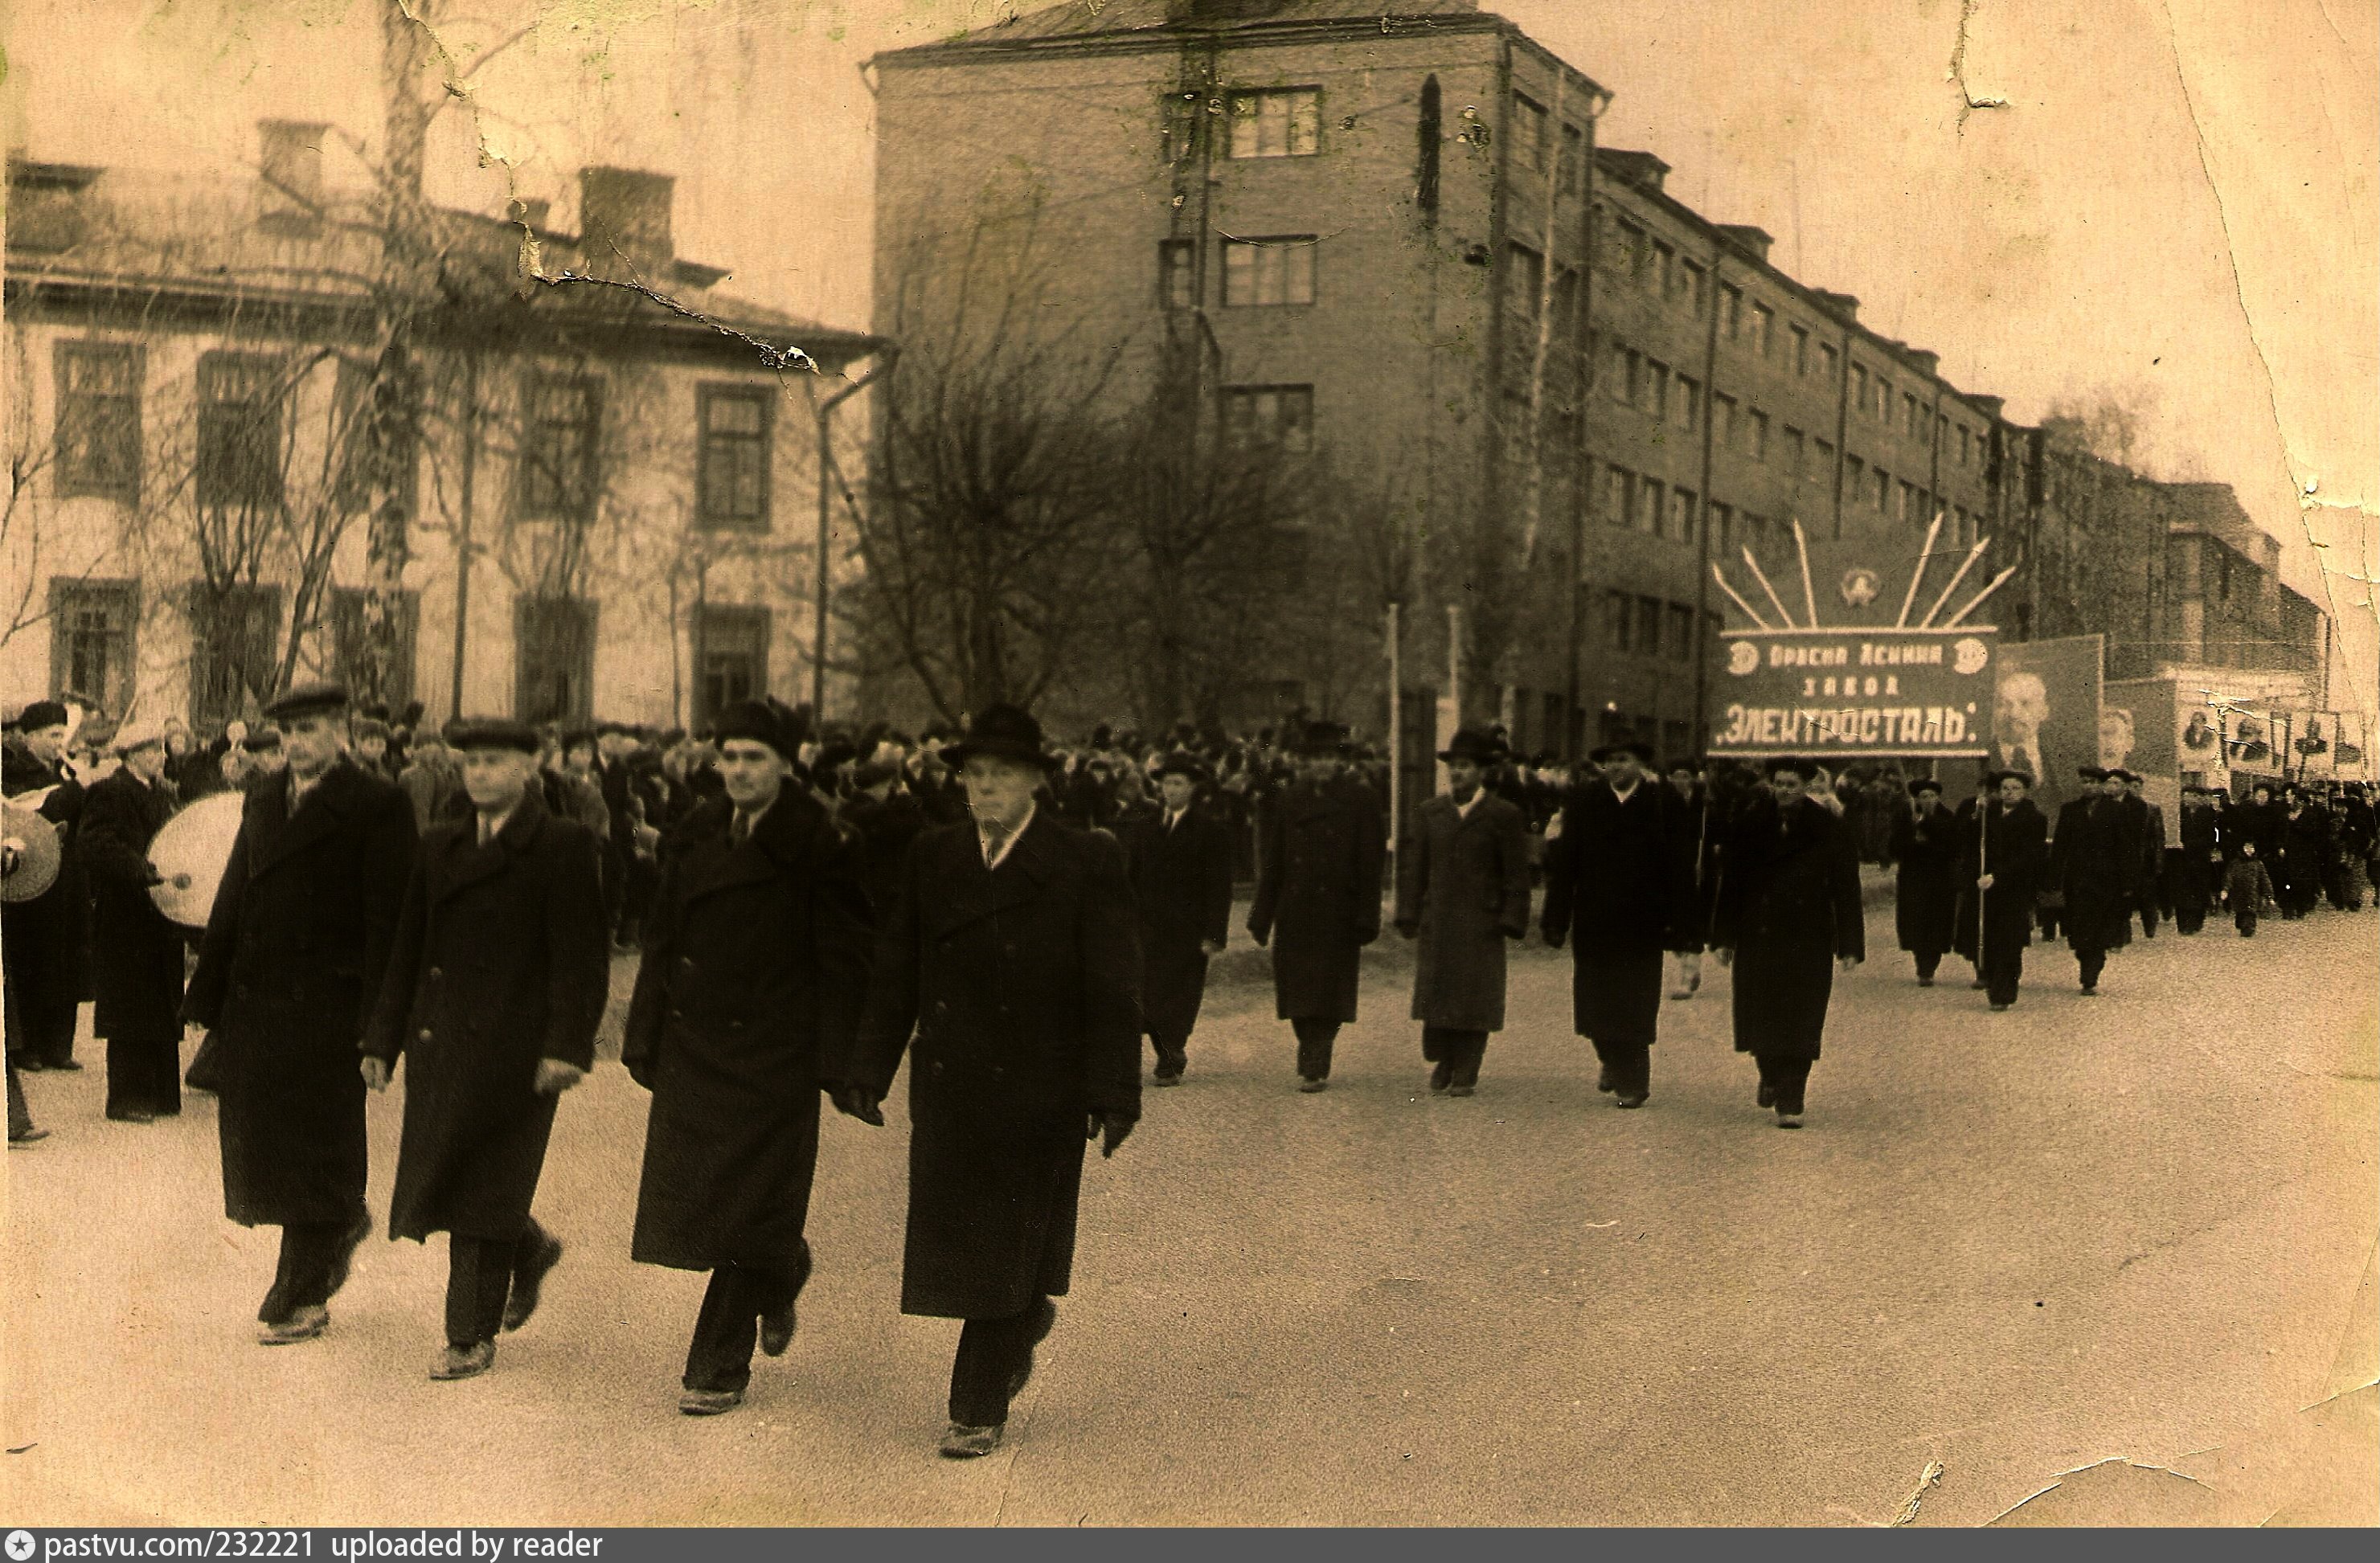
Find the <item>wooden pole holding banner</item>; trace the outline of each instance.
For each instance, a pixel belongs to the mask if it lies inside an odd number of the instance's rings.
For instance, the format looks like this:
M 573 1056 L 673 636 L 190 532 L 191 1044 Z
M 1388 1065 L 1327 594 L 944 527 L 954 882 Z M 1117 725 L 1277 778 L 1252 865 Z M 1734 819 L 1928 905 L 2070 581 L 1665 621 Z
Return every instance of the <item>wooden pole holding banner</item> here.
M 1389 692 L 1387 724 L 1389 755 L 1388 785 L 1389 828 L 1386 834 L 1386 847 L 1393 861 L 1402 827 L 1401 809 L 1402 757 L 1402 724 L 1401 660 L 1401 605 L 1390 601 L 1386 610 L 1386 654 Z
M 1988 817 L 1993 799 L 1985 799 L 1978 802 L 1978 830 L 1977 919 L 1976 970 L 1979 977 L 1984 977 L 1987 923 L 1987 891 L 1981 882 L 1987 875 Z

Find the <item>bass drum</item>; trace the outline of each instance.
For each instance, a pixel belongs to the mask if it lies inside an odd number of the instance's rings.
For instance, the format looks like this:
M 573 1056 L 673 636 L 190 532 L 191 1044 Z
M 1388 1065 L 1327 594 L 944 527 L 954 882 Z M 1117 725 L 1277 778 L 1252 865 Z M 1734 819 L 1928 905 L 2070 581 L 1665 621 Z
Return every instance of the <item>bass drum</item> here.
M 149 857 L 164 880 L 151 887 L 152 899 L 168 919 L 188 928 L 205 928 L 241 826 L 246 795 L 237 792 L 214 794 L 182 809 L 159 830 L 151 845 Z M 176 882 L 187 875 L 188 884 Z
M 0 841 L 5 842 L 6 872 L 0 876 L 0 902 L 16 903 L 34 900 L 48 891 L 55 881 L 61 866 L 61 845 L 55 826 L 21 799 L 8 801 L 0 813 Z

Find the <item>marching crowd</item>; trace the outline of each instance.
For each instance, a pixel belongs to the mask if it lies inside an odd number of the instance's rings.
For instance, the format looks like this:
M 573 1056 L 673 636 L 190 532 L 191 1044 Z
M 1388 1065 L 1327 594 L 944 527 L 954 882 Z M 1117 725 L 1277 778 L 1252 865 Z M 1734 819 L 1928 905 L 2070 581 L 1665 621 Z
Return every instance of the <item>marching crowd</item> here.
M 226 1215 L 283 1230 L 276 1270 L 257 1314 L 262 1344 L 314 1340 L 366 1235 L 366 1094 L 404 1085 L 391 1238 L 450 1237 L 443 1380 L 487 1372 L 500 1334 L 527 1324 L 564 1246 L 531 1213 L 558 1099 L 591 1069 L 615 950 L 639 951 L 621 1060 L 650 1098 L 631 1253 L 635 1261 L 709 1274 L 679 1387 L 682 1412 L 715 1415 L 743 1402 L 755 1354 L 785 1351 L 812 1259 L 804 1234 L 823 1104 L 872 1127 L 905 1059 L 911 1140 L 902 1310 L 961 1321 L 941 1452 L 960 1459 L 993 1448 L 1070 1282 L 1085 1149 L 1113 1155 L 1140 1119 L 1144 1036 L 1159 1088 L 1184 1078 L 1211 960 L 1231 941 L 1235 883 L 1254 879 L 1244 932 L 1269 952 L 1277 1017 L 1290 1024 L 1299 1091 L 1328 1089 L 1338 1033 L 1357 1015 L 1363 950 L 1389 928 L 1415 945 L 1411 1003 L 1433 1095 L 1472 1097 L 1505 1012 L 1507 946 L 1536 929 L 1572 955 L 1572 1019 L 1620 1109 L 1647 1104 L 1664 993 L 1691 993 L 1706 954 L 1733 967 L 1731 1027 L 1778 1127 L 1801 1127 L 1836 975 L 1865 957 L 1859 861 L 1881 855 L 1896 865 L 1898 939 L 1929 987 L 1946 952 L 1965 956 L 1996 1012 L 2015 1003 L 2031 939 L 2064 932 L 2088 995 L 2136 918 L 2193 935 L 2219 904 L 2250 934 L 2267 897 L 2295 919 L 2322 899 L 2354 911 L 2373 877 L 2374 812 L 2360 788 L 2186 792 L 2172 830 L 2129 771 L 2084 769 L 2093 791 L 2045 819 L 2022 771 L 1995 771 L 1953 808 L 1930 779 L 1876 818 L 1879 785 L 1789 757 L 1752 769 L 1605 744 L 1578 773 L 1514 759 L 1496 729 L 1463 729 L 1439 756 L 1449 787 L 1411 811 L 1390 891 L 1385 768 L 1339 723 L 1298 721 L 1243 742 L 1183 727 L 1153 744 L 1102 729 L 1076 749 L 1052 749 L 1028 712 L 994 705 L 956 731 L 825 730 L 771 700 L 740 702 L 698 734 L 461 720 L 434 733 L 309 685 L 201 745 L 177 726 L 76 724 L 59 701 L 28 706 L 9 732 L 6 793 L 55 824 L 63 850 L 50 888 L 5 907 L 10 1144 L 38 1141 L 18 1072 L 72 1069 L 78 1005 L 93 997 L 112 1119 L 145 1123 L 179 1111 L 184 1027 L 206 1032 L 186 1084 L 216 1092 Z M 241 794 L 239 830 L 202 936 L 166 920 L 151 844 L 181 804 L 220 790 Z

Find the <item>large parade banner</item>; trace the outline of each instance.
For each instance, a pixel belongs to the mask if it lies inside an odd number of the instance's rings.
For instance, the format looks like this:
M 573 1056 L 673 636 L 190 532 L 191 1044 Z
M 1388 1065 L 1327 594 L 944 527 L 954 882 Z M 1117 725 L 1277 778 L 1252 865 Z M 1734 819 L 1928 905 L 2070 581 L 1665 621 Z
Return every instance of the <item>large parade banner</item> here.
M 2096 635 L 2014 644 L 2000 648 L 1993 704 L 1990 759 L 1995 766 L 2022 769 L 2036 778 L 2034 801 L 2053 818 L 2057 806 L 2079 794 L 2078 767 L 2104 763 L 2104 738 L 2112 737 L 2100 720 L 2104 640 Z
M 2180 806 L 2181 735 L 2185 725 L 2177 720 L 2182 692 L 2173 679 L 2109 681 L 2104 685 L 2099 721 L 2101 765 L 2123 766 L 2143 777 L 2143 797 L 2165 809 L 2168 822 L 2177 818 Z
M 1990 629 L 1730 630 L 1721 634 L 1726 657 L 1718 689 L 1711 751 L 1714 756 L 1746 758 L 1801 754 L 1824 762 L 1854 757 L 1981 757 L 1985 756 L 1997 632 Z

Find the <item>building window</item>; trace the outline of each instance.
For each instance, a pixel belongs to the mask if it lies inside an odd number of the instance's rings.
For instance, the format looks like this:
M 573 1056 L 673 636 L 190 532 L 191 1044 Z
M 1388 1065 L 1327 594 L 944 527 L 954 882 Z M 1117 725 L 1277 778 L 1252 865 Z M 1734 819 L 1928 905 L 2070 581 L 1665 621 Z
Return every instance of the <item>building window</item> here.
M 51 578 L 49 599 L 52 620 L 51 688 L 85 697 L 111 713 L 123 713 L 130 708 L 136 689 L 138 594 L 133 581 Z
M 55 492 L 60 499 L 90 494 L 135 503 L 139 496 L 141 458 L 141 396 L 144 359 L 140 346 L 131 344 L 60 341 L 54 347 L 54 364 L 57 399 Z
M 1319 91 L 1311 87 L 1293 89 L 1233 91 L 1227 96 L 1227 109 L 1231 126 L 1230 156 L 1234 159 L 1315 155 L 1319 150 Z
M 1655 281 L 1659 296 L 1666 300 L 1673 298 L 1681 289 L 1682 279 L 1674 248 L 1667 243 L 1656 241 L 1654 246 L 1655 260 Z
M 1506 276 L 1506 306 L 1509 312 L 1522 320 L 1533 322 L 1536 320 L 1545 280 L 1543 256 L 1530 248 L 1516 243 L 1509 246 L 1509 262 Z
M 1972 438 L 1970 430 L 1962 425 L 1957 428 L 1957 462 L 1962 467 L 1971 465 Z
M 1910 522 L 1918 512 L 1917 493 L 1914 485 L 1905 479 L 1899 484 L 1898 494 L 1899 512 L 1898 518 L 1904 523 Z
M 1755 303 L 1753 307 L 1753 332 L 1755 352 L 1765 359 L 1772 356 L 1774 345 L 1773 337 L 1774 313 L 1767 306 Z
M 1768 524 L 1766 518 L 1755 513 L 1744 513 L 1741 519 L 1741 536 L 1743 546 L 1757 553 L 1763 547 L 1767 538 Z
M 1714 501 L 1707 507 L 1709 529 L 1715 551 L 1722 555 L 1731 553 L 1736 542 L 1731 506 Z
M 1769 442 L 1769 417 L 1765 412 L 1755 409 L 1750 414 L 1751 434 L 1751 454 L 1755 461 L 1766 462 L 1768 456 Z
M 369 642 L 368 593 L 359 588 L 337 588 L 333 591 L 329 615 L 336 675 L 353 691 L 366 687 L 365 670 Z M 383 675 L 373 699 L 394 709 L 401 709 L 415 697 L 416 655 L 419 608 L 418 593 L 405 590 L 396 599 Z
M 1658 598 L 1639 596 L 1636 600 L 1634 614 L 1634 649 L 1644 656 L 1658 656 L 1660 651 L 1660 638 L 1664 605 Z
M 1658 535 L 1661 526 L 1665 494 L 1664 487 L 1660 482 L 1648 479 L 1640 479 L 1635 489 L 1636 511 L 1633 528 L 1648 535 Z
M 1917 399 L 1913 394 L 1903 393 L 1902 399 L 1905 433 L 1912 439 L 1918 437 L 1920 430 L 1919 408 Z
M 1601 512 L 1606 520 L 1613 526 L 1626 527 L 1630 522 L 1633 475 L 1621 466 L 1613 466 L 1606 469 L 1602 494 Z
M 1840 351 L 1830 344 L 1820 344 L 1820 362 L 1823 375 L 1830 386 L 1835 382 L 1840 360 Z
M 1706 309 L 1708 296 L 1708 273 L 1703 266 L 1694 261 L 1683 262 L 1684 286 L 1691 314 L 1700 319 Z
M 1670 497 L 1670 510 L 1668 534 L 1672 539 L 1690 544 L 1694 541 L 1695 510 L 1696 496 L 1692 491 L 1673 490 Z
M 1784 445 L 1783 457 L 1787 472 L 1797 479 L 1805 474 L 1807 461 L 1806 440 L 1803 430 L 1787 425 L 1783 431 Z
M 590 601 L 563 597 L 522 597 L 516 600 L 515 622 L 516 685 L 516 715 L 529 722 L 584 722 L 591 718 L 596 605 Z
M 1651 268 L 1653 254 L 1648 236 L 1642 226 L 1622 218 L 1617 224 L 1625 264 L 1633 281 L 1639 286 L 1645 285 Z
M 1269 449 L 1290 454 L 1305 454 L 1313 450 L 1313 388 L 1309 385 L 1228 387 L 1224 393 L 1227 434 L 1232 448 L 1244 451 Z
M 284 367 L 278 357 L 214 350 L 200 356 L 198 366 L 197 458 L 194 475 L 197 502 L 201 507 L 274 507 L 283 500 L 283 430 L 278 382 Z
M 526 519 L 587 523 L 594 519 L 600 401 L 596 382 L 589 376 L 532 373 L 523 383 L 523 412 L 516 484 L 516 514 Z
M 1798 377 L 1806 376 L 1809 370 L 1809 356 L 1810 337 L 1807 329 L 1798 325 L 1791 326 L 1793 373 Z
M 1686 432 L 1694 432 L 1699 427 L 1698 406 L 1701 389 L 1699 382 L 1690 377 L 1680 375 L 1677 379 L 1676 410 L 1680 426 Z
M 1580 127 L 1566 124 L 1561 131 L 1563 163 L 1559 181 L 1561 188 L 1574 194 L 1584 193 L 1585 138 Z
M 1178 309 L 1192 309 L 1196 305 L 1195 241 L 1185 240 L 1166 240 L 1160 243 L 1160 300 L 1164 308 Z
M 1823 484 L 1831 482 L 1835 466 L 1836 451 L 1831 442 L 1821 439 L 1814 442 L 1815 457 L 1810 475 L 1811 481 Z
M 1732 450 L 1737 436 L 1738 419 L 1738 403 L 1733 397 L 1721 394 L 1714 394 L 1712 400 L 1715 441 L 1721 449 Z
M 1645 400 L 1643 405 L 1645 409 L 1653 414 L 1657 420 L 1665 419 L 1670 394 L 1670 367 L 1656 360 L 1646 359 Z
M 1223 247 L 1224 272 L 1223 302 L 1227 307 L 1268 305 L 1309 305 L 1315 301 L 1315 240 L 1311 235 L 1227 240 Z
M 765 697 L 769 690 L 768 661 L 771 614 L 767 607 L 728 606 L 705 603 L 695 619 L 698 721 L 712 721 L 735 702 Z
M 1852 456 L 1847 458 L 1845 465 L 1846 477 L 1845 481 L 1846 493 L 1855 502 L 1865 492 L 1865 465 L 1862 458 Z
M 1634 349 L 1624 350 L 1624 373 L 1615 377 L 1615 390 L 1625 404 L 1634 406 L 1642 405 L 1645 393 L 1645 361 Z
M 1868 375 L 1864 366 L 1853 364 L 1850 368 L 1851 384 L 1851 400 L 1854 410 L 1864 414 L 1868 407 Z
M 1607 593 L 1607 621 L 1609 631 L 1609 643 L 1611 650 L 1623 654 L 1628 653 L 1633 646 L 1633 622 L 1635 599 L 1624 592 L 1615 590 Z
M 1729 340 L 1737 340 L 1741 335 L 1743 297 L 1741 289 L 1731 285 L 1722 285 L 1720 289 L 1721 326 L 1724 333 Z
M 1163 101 L 1160 159 L 1169 164 L 1178 166 L 1187 163 L 1196 155 L 1197 127 L 1203 116 L 1201 93 L 1174 91 L 1168 93 Z
M 766 530 L 770 525 L 771 417 L 772 407 L 769 392 L 754 385 L 702 385 L 698 392 L 699 460 L 698 505 L 701 524 L 707 527 Z
M 1888 513 L 1891 479 L 1883 468 L 1874 468 L 1871 473 L 1873 507 L 1880 516 Z
M 278 588 L 268 585 L 233 585 L 217 589 L 202 581 L 192 585 L 190 618 L 193 638 L 190 686 L 193 724 L 210 724 L 253 713 L 273 689 L 281 617 Z
M 1516 161 L 1526 171 L 1541 172 L 1545 171 L 1548 148 L 1548 119 L 1545 107 L 1524 95 L 1516 94 L 1513 98 Z
M 1664 651 L 1670 660 L 1682 663 L 1692 662 L 1694 623 L 1694 611 L 1689 606 L 1671 604 L 1667 607 Z

